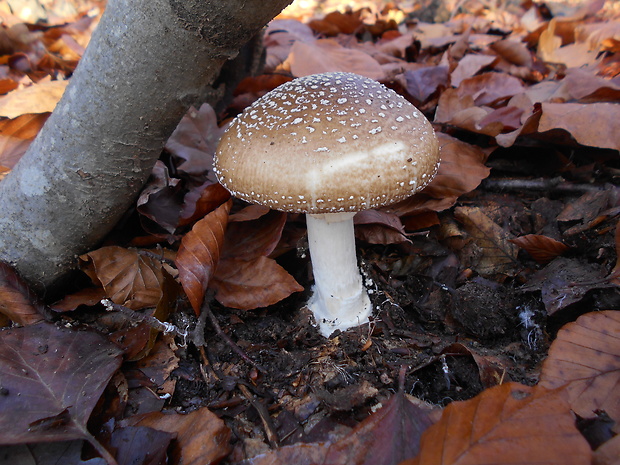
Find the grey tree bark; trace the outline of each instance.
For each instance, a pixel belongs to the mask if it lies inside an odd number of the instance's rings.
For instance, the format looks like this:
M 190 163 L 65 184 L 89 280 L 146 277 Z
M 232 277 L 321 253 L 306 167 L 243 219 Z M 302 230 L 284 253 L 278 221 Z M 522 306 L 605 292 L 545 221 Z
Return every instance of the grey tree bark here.
M 13 265 L 34 288 L 40 291 L 58 282 L 76 263 L 76 257 L 94 246 L 106 235 L 132 203 L 145 182 L 166 141 L 190 105 L 203 98 L 216 78 L 223 63 L 237 54 L 240 47 L 293 0 L 109 0 L 107 8 L 63 97 L 36 139 L 16 167 L 0 184 L 0 259 Z

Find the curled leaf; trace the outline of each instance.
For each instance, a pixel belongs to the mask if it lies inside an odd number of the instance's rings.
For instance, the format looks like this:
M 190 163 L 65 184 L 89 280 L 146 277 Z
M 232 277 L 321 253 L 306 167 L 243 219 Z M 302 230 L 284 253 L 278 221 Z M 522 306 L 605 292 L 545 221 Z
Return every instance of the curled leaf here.
M 206 290 L 218 264 L 222 246 L 224 242 L 224 236 L 228 221 L 229 212 L 233 201 L 229 200 L 196 223 L 190 232 L 183 237 L 176 259 L 176 263 L 182 287 L 187 295 L 194 311 L 199 315 Z

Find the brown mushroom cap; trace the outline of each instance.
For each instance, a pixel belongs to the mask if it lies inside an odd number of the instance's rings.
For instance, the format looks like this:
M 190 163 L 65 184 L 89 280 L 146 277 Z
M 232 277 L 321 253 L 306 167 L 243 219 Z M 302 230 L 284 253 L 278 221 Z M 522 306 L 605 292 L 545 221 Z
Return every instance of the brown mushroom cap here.
M 313 214 L 363 210 L 390 204 L 401 200 L 424 188 L 435 175 L 439 161 L 438 143 L 431 124 L 415 107 L 394 91 L 373 80 L 351 73 L 334 72 L 303 77 L 281 85 L 258 100 L 235 118 L 221 140 L 216 152 L 214 171 L 220 183 L 236 197 L 277 210 Z

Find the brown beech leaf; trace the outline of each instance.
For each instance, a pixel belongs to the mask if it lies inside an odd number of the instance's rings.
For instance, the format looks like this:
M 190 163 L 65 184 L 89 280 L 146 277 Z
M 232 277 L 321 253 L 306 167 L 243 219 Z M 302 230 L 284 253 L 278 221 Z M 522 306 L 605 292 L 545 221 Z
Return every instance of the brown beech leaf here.
M 589 313 L 566 325 L 559 331 L 556 340 L 552 343 L 548 356 L 543 365 L 540 382 L 541 386 L 551 389 L 566 385 L 571 407 L 579 416 L 592 417 L 594 410 L 601 409 L 614 419 L 620 418 L 620 336 L 620 312 L 610 310 L 598 312 Z
M 292 75 L 299 77 L 319 73 L 334 71 L 352 72 L 377 80 L 382 79 L 385 74 L 379 63 L 369 55 L 361 51 L 344 47 L 332 39 L 320 39 L 312 43 L 295 42 L 284 65 L 289 65 Z
M 397 464 L 406 459 L 415 456 L 419 451 L 420 439 L 423 433 L 433 422 L 429 409 L 424 409 L 415 405 L 407 399 L 406 395 L 399 391 L 391 397 L 385 406 L 355 427 L 346 437 L 332 444 L 328 449 L 324 463 L 328 464 L 387 465 Z
M 551 315 L 583 299 L 589 290 L 603 288 L 614 286 L 605 275 L 604 271 L 600 266 L 579 260 L 562 257 L 557 257 L 542 269 L 534 273 L 521 289 L 525 291 L 539 290 L 547 313 Z
M 426 102 L 440 87 L 445 88 L 448 84 L 448 66 L 431 66 L 405 72 L 405 76 L 407 87 L 407 92 L 418 101 L 422 103 Z
M 22 115 L 14 119 L 8 119 L 0 121 L 0 165 L 13 168 L 27 149 L 32 141 L 48 118 L 51 113 L 42 113 L 38 114 L 28 114 Z
M 488 72 L 463 80 L 457 89 L 458 93 L 461 97 L 468 95 L 472 96 L 476 105 L 492 105 L 507 99 L 524 91 L 524 87 L 520 80 L 514 77 L 504 73 Z
M 223 204 L 195 224 L 190 232 L 183 237 L 175 260 L 181 284 L 196 314 L 200 314 L 200 310 L 202 305 L 205 293 L 217 266 L 224 241 L 224 236 L 228 221 L 228 217 L 232 203 L 232 199 Z
M 180 220 L 179 224 L 183 226 L 191 224 L 200 219 L 227 201 L 230 197 L 230 193 L 218 183 L 213 183 L 209 181 L 200 186 L 193 188 L 184 196 L 183 205 L 180 215 Z
M 30 289 L 23 279 L 18 275 L 14 269 L 0 261 L 0 313 L 4 314 L 12 321 L 21 325 L 29 325 L 41 322 L 44 318 L 45 310 L 43 305 L 35 294 Z
M 144 426 L 169 433 L 177 434 L 171 450 L 171 463 L 190 465 L 206 465 L 219 463 L 230 451 L 230 442 L 231 432 L 224 422 L 206 408 L 202 408 L 188 414 L 168 413 L 155 412 L 140 416 L 129 418 L 126 423 L 138 426 Z
M 298 284 L 292 276 L 272 259 L 264 256 L 260 256 L 250 261 L 235 259 L 227 259 L 220 262 L 210 285 L 216 292 L 215 297 L 222 305 L 243 310 L 248 310 L 273 305 L 295 292 L 303 291 L 303 287 Z
M 136 203 L 137 209 L 141 216 L 140 218 L 144 229 L 154 235 L 165 235 L 174 233 L 179 223 L 179 217 L 184 194 L 180 179 L 171 177 L 165 164 L 159 159 L 153 168 L 148 182 L 142 191 Z
M 593 465 L 620 465 L 620 435 L 617 435 L 611 439 L 607 441 L 596 449 L 594 455 Z
M 620 105 L 612 103 L 596 103 L 588 104 L 566 103 L 542 103 L 542 112 L 538 128 L 540 133 L 556 129 L 563 129 L 570 133 L 578 143 L 588 146 L 620 150 L 620 133 L 617 129 L 617 121 L 620 121 Z M 584 124 L 585 120 L 589 124 Z
M 401 392 L 396 392 L 383 407 L 360 423 L 343 438 L 333 443 L 296 444 L 278 449 L 242 462 L 243 465 L 319 465 L 343 464 L 360 465 L 396 465 L 408 458 L 415 456 L 419 451 L 419 443 L 421 435 L 433 422 L 434 413 L 428 408 L 421 407 L 408 400 L 407 396 Z
M 108 297 L 115 303 L 134 309 L 156 306 L 161 301 L 164 278 L 161 262 L 151 257 L 141 254 L 136 250 L 115 246 L 107 246 L 88 253 L 80 257 L 83 263 L 82 268 L 91 278 L 95 283 L 99 282 L 105 290 Z
M 287 219 L 286 213 L 273 210 L 269 210 L 266 214 L 249 221 L 230 221 L 226 232 L 222 258 L 234 258 L 248 261 L 256 258 L 261 255 L 268 256 L 276 247 L 281 237 L 283 229 Z
M 91 437 L 86 427 L 86 423 L 101 394 L 122 360 L 122 353 L 116 346 L 95 332 L 71 330 L 44 323 L 25 327 L 8 329 L 0 332 L 0 381 L 3 391 L 0 401 L 0 445 L 67 440 Z
M 462 58 L 450 76 L 451 85 L 454 87 L 458 87 L 461 83 L 464 80 L 472 77 L 484 68 L 490 65 L 497 60 L 497 57 L 489 55 L 482 55 L 468 54 Z
M 540 264 L 544 264 L 548 263 L 557 257 L 561 255 L 570 249 L 570 247 L 561 242 L 544 235 L 530 234 L 510 240 L 515 244 L 527 251 L 534 260 Z
M 507 383 L 486 390 L 474 398 L 463 402 L 453 402 L 445 408 L 441 419 L 424 433 L 421 444 L 421 452 L 415 459 L 404 461 L 400 465 L 447 465 L 502 464 L 511 463 L 515 464 L 578 465 L 590 464 L 591 455 L 590 446 L 577 429 L 565 393 L 561 390 L 548 391 L 540 388 L 533 388 L 515 383 Z
M 514 275 L 518 247 L 509 240 L 513 238 L 511 234 L 486 215 L 483 209 L 476 207 L 463 207 L 455 208 L 455 218 L 462 223 L 480 251 L 481 252 L 465 261 L 473 261 L 468 264 L 478 271 L 482 276 L 490 276 L 498 274 Z
M 504 39 L 490 44 L 489 48 L 509 62 L 516 65 L 521 66 L 531 67 L 532 63 L 532 55 L 525 43 L 510 39 Z
M 132 465 L 136 464 L 151 465 L 166 464 L 168 459 L 167 451 L 170 444 L 176 437 L 172 434 L 146 427 L 128 427 L 117 429 L 112 433 L 110 441 L 111 446 L 115 449 L 118 465 Z
M 364 210 L 356 214 L 354 218 L 356 237 L 369 243 L 374 244 L 392 244 L 406 242 L 410 242 L 405 233 L 405 229 L 399 217 L 394 214 L 379 210 Z

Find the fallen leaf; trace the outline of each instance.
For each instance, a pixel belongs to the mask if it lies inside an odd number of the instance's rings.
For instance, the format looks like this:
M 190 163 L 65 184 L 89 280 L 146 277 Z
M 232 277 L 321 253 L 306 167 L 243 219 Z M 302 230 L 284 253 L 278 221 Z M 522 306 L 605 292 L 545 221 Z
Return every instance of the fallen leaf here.
M 246 310 L 270 306 L 278 302 L 296 292 L 300 292 L 304 290 L 286 270 L 279 265 L 274 260 L 264 256 L 260 256 L 250 261 L 235 259 L 229 259 L 221 261 L 209 286 L 216 291 L 215 298 L 223 305 L 228 307 Z
M 0 261 L 0 312 L 8 317 L 11 321 L 24 326 L 38 323 L 44 320 L 45 310 L 43 305 L 35 294 L 30 289 L 23 279 L 18 275 L 14 269 Z
M 564 465 L 581 465 L 590 463 L 591 453 L 589 445 L 574 425 L 574 419 L 563 391 L 549 391 L 533 388 L 515 383 L 507 383 L 486 390 L 471 400 L 452 403 L 445 408 L 441 419 L 423 434 L 420 453 L 415 459 L 404 461 L 400 465 L 494 464 L 512 463 L 531 464 L 538 463 Z
M 9 168 L 13 168 L 28 148 L 48 118 L 51 113 L 41 113 L 39 114 L 25 114 L 13 119 L 8 119 L 0 121 L 0 164 Z
M 520 290 L 527 291 L 539 290 L 548 315 L 552 315 L 574 303 L 581 301 L 590 290 L 614 286 L 608 280 L 604 271 L 598 266 L 575 259 L 571 259 L 559 256 L 543 268 L 532 275 L 526 284 Z
M 457 89 L 459 96 L 471 95 L 476 105 L 496 105 L 507 99 L 524 91 L 524 87 L 520 80 L 514 77 L 504 73 L 488 72 L 463 80 Z
M 594 456 L 593 465 L 620 465 L 620 435 L 616 435 L 616 436 L 603 444 L 595 450 Z
M 0 116 L 11 118 L 16 118 L 21 115 L 43 113 L 51 113 L 60 99 L 69 81 L 48 81 L 46 82 L 40 82 L 29 87 L 12 91 L 0 98 Z
M 123 428 L 117 429 L 112 433 L 110 441 L 111 446 L 116 450 L 116 458 L 119 465 L 158 465 L 167 463 L 167 450 L 170 444 L 175 438 L 173 434 L 168 433 L 145 427 L 136 427 L 130 426 Z
M 136 207 L 141 216 L 141 222 L 145 230 L 154 235 L 164 235 L 173 234 L 179 225 L 179 217 L 184 195 L 184 190 L 182 185 L 180 179 L 171 177 L 165 164 L 160 160 L 158 160 L 152 170 L 149 180 L 143 189 L 136 203 Z
M 563 129 L 570 133 L 578 143 L 588 146 L 620 150 L 620 132 L 616 130 L 616 122 L 620 120 L 620 105 L 609 103 L 578 104 L 574 103 L 542 103 L 542 113 L 538 127 L 539 133 L 556 129 Z M 584 124 L 585 120 L 589 124 Z
M 0 397 L 0 444 L 4 445 L 79 439 L 93 440 L 85 425 L 93 409 L 107 384 L 120 365 L 122 358 L 121 350 L 94 332 L 71 330 L 44 323 L 25 327 L 6 329 L 0 333 L 0 381 L 3 393 Z
M 183 238 L 175 260 L 179 275 L 179 279 L 186 294 L 196 314 L 199 316 L 205 293 L 218 265 L 220 255 L 224 240 L 224 236 L 228 221 L 229 212 L 232 204 L 232 199 L 228 201 L 196 223 L 191 230 Z
M 464 80 L 472 77 L 484 68 L 490 65 L 498 59 L 495 56 L 487 55 L 468 54 L 459 61 L 457 66 L 450 75 L 450 82 L 453 87 L 458 87 L 462 82 Z
M 82 270 L 87 273 L 95 283 L 101 283 L 108 297 L 115 303 L 134 309 L 149 307 L 154 307 L 161 301 L 164 278 L 161 262 L 149 256 L 141 254 L 136 250 L 115 246 L 107 246 L 80 256 L 82 263 Z
M 182 209 L 180 213 L 180 218 L 179 225 L 184 226 L 194 223 L 208 214 L 227 201 L 231 197 L 229 192 L 218 183 L 213 183 L 207 180 L 207 182 L 195 188 L 193 188 L 184 196 Z
M 154 412 L 135 418 L 129 418 L 126 422 L 130 424 L 148 427 L 176 435 L 176 439 L 172 445 L 171 454 L 171 463 L 187 465 L 204 465 L 217 464 L 230 453 L 230 445 L 231 431 L 218 417 L 206 408 L 202 408 L 187 414 Z
M 217 144 L 225 128 L 220 128 L 217 123 L 217 117 L 214 110 L 209 104 L 205 103 L 198 109 L 190 108 L 166 143 L 165 149 L 179 159 L 178 170 L 194 175 L 201 175 L 209 171 L 209 179 L 212 183 L 216 181 L 212 171 L 213 158 Z
M 364 210 L 356 214 L 354 218 L 355 230 L 356 237 L 372 244 L 392 244 L 406 242 L 410 242 L 405 233 L 405 229 L 399 217 L 394 214 L 379 210 Z
M 620 337 L 620 312 L 611 310 L 591 313 L 579 317 L 576 321 L 561 328 L 549 351 L 549 355 L 543 364 L 540 381 L 540 385 L 548 389 L 566 386 L 571 407 L 579 416 L 590 417 L 597 409 L 604 410 L 612 419 L 620 418 Z
M 568 246 L 561 242 L 544 235 L 529 234 L 510 240 L 515 244 L 527 251 L 534 260 L 541 264 L 546 264 L 570 249 Z
M 276 247 L 281 237 L 283 229 L 287 219 L 286 213 L 273 210 L 269 210 L 266 214 L 254 219 L 246 221 L 230 221 L 226 232 L 222 258 L 225 259 L 231 258 L 249 261 L 261 256 L 267 256 L 271 254 Z
M 440 89 L 448 86 L 448 67 L 444 66 L 431 66 L 417 69 L 418 70 L 407 71 L 404 73 L 407 86 L 407 92 L 420 103 L 424 103 L 436 92 Z
M 2 463 L 16 465 L 26 464 L 47 465 L 65 464 L 78 465 L 109 465 L 104 459 L 98 457 L 82 460 L 82 451 L 84 444 L 84 440 L 74 440 L 72 441 L 62 441 L 50 443 L 44 442 L 45 443 L 26 444 L 10 446 L 3 446 L 2 451 Z
M 475 256 L 467 257 L 466 262 L 484 276 L 490 276 L 498 274 L 505 274 L 512 275 L 517 272 L 516 268 L 518 247 L 510 241 L 513 237 L 510 233 L 489 218 L 480 207 L 455 207 L 454 214 L 456 219 L 463 224 L 479 251 Z
M 384 72 L 378 62 L 367 54 L 361 51 L 348 48 L 342 46 L 332 39 L 320 39 L 313 43 L 295 42 L 285 63 L 290 69 L 293 76 L 300 77 L 320 73 L 338 71 L 355 73 L 376 80 L 381 80 L 384 76 Z
M 541 33 L 538 44 L 538 55 L 543 61 L 550 62 L 557 62 L 556 51 L 562 44 L 562 39 L 555 35 L 556 19 L 552 19 L 549 23 L 545 30 Z

